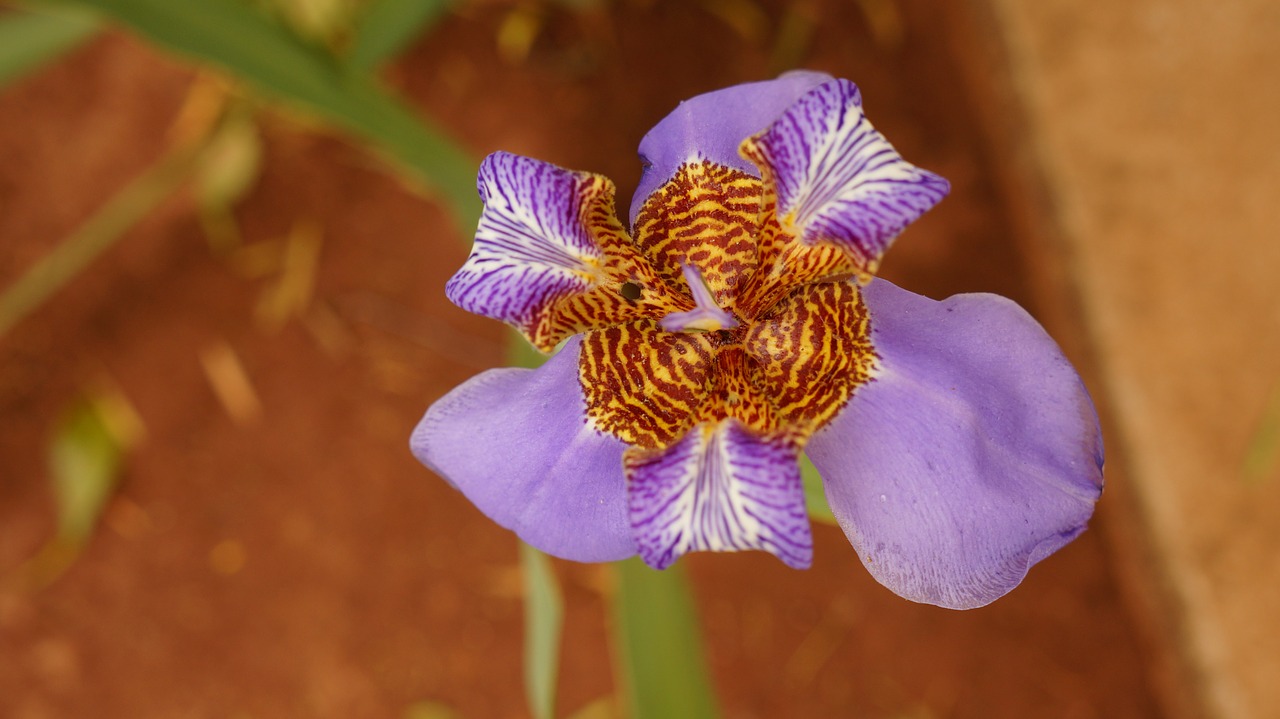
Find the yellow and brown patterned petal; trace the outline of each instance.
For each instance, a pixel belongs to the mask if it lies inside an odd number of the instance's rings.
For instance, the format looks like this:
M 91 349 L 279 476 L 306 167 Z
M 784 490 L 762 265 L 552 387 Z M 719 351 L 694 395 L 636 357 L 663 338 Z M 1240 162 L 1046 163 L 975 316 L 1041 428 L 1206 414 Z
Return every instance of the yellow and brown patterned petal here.
M 584 335 L 579 361 L 580 383 L 586 402 L 589 421 L 598 429 L 634 446 L 652 448 L 668 445 L 684 434 L 696 421 L 716 377 L 715 365 L 721 334 L 714 332 L 666 332 L 653 319 L 638 321 L 589 332 Z
M 771 309 L 769 315 L 758 319 L 747 332 L 743 342 L 746 353 L 751 357 L 755 373 L 754 382 L 777 414 L 779 421 L 801 444 L 836 415 L 858 387 L 874 377 L 878 360 L 871 338 L 871 320 L 859 286 L 852 282 L 810 284 L 795 290 Z
M 656 272 L 673 287 L 687 286 L 682 276 L 682 265 L 693 265 L 707 285 L 718 306 L 731 313 L 736 310 L 741 283 L 753 274 L 756 266 L 759 207 L 761 188 L 759 179 L 740 171 L 710 161 L 693 159 L 681 165 L 670 179 L 660 186 L 640 207 L 633 228 L 637 246 L 651 261 Z
M 739 311 L 746 317 L 759 317 L 770 313 L 775 305 L 796 289 L 809 284 L 827 282 L 841 282 L 860 275 L 855 262 L 845 250 L 832 244 L 807 245 L 782 228 L 776 216 L 776 187 L 771 183 L 766 183 L 763 188 L 759 226 L 757 271 L 743 282 Z
M 614 214 L 614 184 L 603 176 L 566 170 L 547 163 L 506 153 L 494 153 L 482 163 L 477 187 L 485 204 L 470 257 L 446 287 L 446 294 L 455 304 L 470 311 L 506 322 L 523 333 L 538 348 L 549 352 L 564 338 L 582 331 L 693 308 L 692 301 L 672 292 L 634 247 Z

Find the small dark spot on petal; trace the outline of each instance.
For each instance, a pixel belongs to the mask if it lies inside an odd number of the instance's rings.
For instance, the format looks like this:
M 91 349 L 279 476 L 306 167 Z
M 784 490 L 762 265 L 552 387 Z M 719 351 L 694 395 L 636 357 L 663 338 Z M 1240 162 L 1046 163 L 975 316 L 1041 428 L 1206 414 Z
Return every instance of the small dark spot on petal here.
M 621 284 L 619 291 L 622 297 L 630 301 L 635 301 L 640 299 L 643 293 L 641 286 L 635 283 L 629 282 Z

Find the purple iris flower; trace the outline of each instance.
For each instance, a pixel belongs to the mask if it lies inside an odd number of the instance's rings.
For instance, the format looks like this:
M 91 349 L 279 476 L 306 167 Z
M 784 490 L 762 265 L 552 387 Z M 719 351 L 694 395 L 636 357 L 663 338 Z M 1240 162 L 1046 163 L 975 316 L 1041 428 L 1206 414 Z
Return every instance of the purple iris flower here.
M 735 86 L 687 100 L 649 132 L 639 145 L 645 168 L 625 231 L 614 212 L 614 187 L 606 178 L 500 152 L 483 161 L 478 186 L 485 206 L 471 255 L 445 291 L 462 308 L 509 323 L 543 351 L 559 350 L 540 369 L 496 369 L 478 375 L 433 404 L 412 435 L 412 452 L 495 521 L 546 553 L 577 561 L 612 561 L 636 555 L 662 569 L 689 551 L 767 550 L 792 567 L 808 567 L 813 544 L 797 462 L 804 452 L 818 468 L 832 512 L 868 570 L 884 585 L 904 598 L 951 608 L 981 607 L 1013 589 L 1033 565 L 1082 533 L 1102 490 L 1103 452 L 1096 412 L 1077 374 L 1045 331 L 1022 308 L 999 296 L 970 293 L 935 302 L 873 277 L 881 257 L 898 233 L 948 193 L 946 180 L 908 164 L 866 120 L 855 85 L 815 72 L 795 72 L 771 81 Z

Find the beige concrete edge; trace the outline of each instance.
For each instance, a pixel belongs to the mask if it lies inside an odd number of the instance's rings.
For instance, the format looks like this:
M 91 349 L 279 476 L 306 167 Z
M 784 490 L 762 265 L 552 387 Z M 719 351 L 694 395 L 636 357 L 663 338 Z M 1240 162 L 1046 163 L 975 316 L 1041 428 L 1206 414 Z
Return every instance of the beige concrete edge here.
M 970 0 L 939 5 L 949 16 L 954 57 L 960 60 L 968 94 L 981 121 L 997 171 L 996 184 L 1008 207 L 1023 259 L 1032 277 L 1036 306 L 1031 308 L 1081 371 L 1097 406 L 1104 430 L 1107 453 L 1107 486 L 1093 530 L 1102 532 L 1116 562 L 1117 578 L 1148 658 L 1150 680 L 1166 716 L 1183 719 L 1233 716 L 1224 697 L 1232 693 L 1221 685 L 1230 678 L 1214 674 L 1211 662 L 1199 661 L 1210 651 L 1204 627 L 1196 627 L 1190 578 L 1180 576 L 1151 530 L 1150 510 L 1137 487 L 1126 481 L 1134 469 L 1129 463 L 1124 427 L 1107 390 L 1111 383 L 1105 359 L 1099 356 L 1075 269 L 1078 264 L 1055 198 L 1059 196 L 1051 164 L 1028 112 L 1035 82 L 1018 35 L 997 0 Z

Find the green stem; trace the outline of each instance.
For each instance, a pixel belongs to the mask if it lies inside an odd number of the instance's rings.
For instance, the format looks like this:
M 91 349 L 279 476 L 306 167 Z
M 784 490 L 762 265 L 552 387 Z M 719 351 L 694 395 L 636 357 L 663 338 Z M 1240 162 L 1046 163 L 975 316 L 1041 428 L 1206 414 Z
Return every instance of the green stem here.
M 4 335 L 15 325 L 37 308 L 87 266 L 165 198 L 175 191 L 192 171 L 202 146 L 174 150 L 122 189 L 104 206 L 0 295 L 0 336 Z
M 616 563 L 618 586 L 614 602 L 615 615 L 613 632 L 620 659 L 620 682 L 625 692 L 632 719 L 659 719 L 670 717 L 693 719 L 711 719 L 719 715 L 701 643 L 700 627 L 689 588 L 682 569 L 676 566 L 660 572 L 649 568 L 637 558 Z

